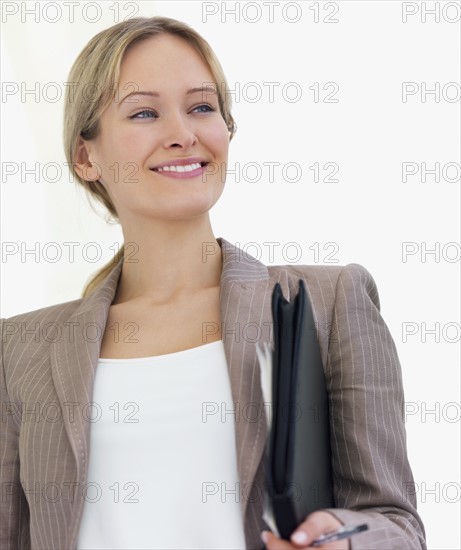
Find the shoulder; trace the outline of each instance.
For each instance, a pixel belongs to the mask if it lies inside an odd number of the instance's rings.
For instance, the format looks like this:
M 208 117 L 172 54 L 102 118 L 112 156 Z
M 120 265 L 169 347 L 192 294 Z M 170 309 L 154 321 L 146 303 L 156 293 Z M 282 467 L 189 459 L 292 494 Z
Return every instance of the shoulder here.
M 370 272 L 363 266 L 357 263 L 350 263 L 346 265 L 310 265 L 290 264 L 267 266 L 268 271 L 271 278 L 276 278 L 285 274 L 291 277 L 298 277 L 306 279 L 310 279 L 320 281 L 328 281 L 329 284 L 333 280 L 337 281 L 341 280 L 343 284 L 349 281 L 363 285 L 370 286 L 374 286 L 375 282 Z
M 297 289 L 297 282 L 301 277 L 305 282 L 313 299 L 319 292 L 322 296 L 329 295 L 335 302 L 339 299 L 349 301 L 353 298 L 357 299 L 357 295 L 366 295 L 379 310 L 379 295 L 375 281 L 371 273 L 363 265 L 356 263 L 350 263 L 346 265 L 284 265 L 268 266 L 269 276 L 276 281 L 286 278 L 290 288 Z
M 356 263 L 350 263 L 345 265 L 331 264 L 291 264 L 271 265 L 267 266 L 269 271 L 275 271 L 286 270 L 292 272 L 300 271 L 304 273 L 315 273 L 341 271 L 345 270 L 352 272 L 369 272 L 366 268 L 360 264 Z
M 0 319 L 0 364 L 8 380 L 14 372 L 18 376 L 24 375 L 27 371 L 31 372 L 35 369 L 29 369 L 30 365 L 43 365 L 43 359 L 49 352 L 49 346 L 54 342 L 59 340 L 62 329 L 81 303 L 82 298 L 29 311 L 6 318 Z M 25 368 L 17 369 L 18 364 Z
M 4 332 L 6 327 L 17 325 L 41 324 L 43 323 L 62 322 L 69 318 L 80 305 L 82 302 L 82 298 L 65 302 L 25 312 L 6 318 L 0 319 L 0 320 Z
M 338 281 L 336 292 L 337 300 L 342 300 L 346 302 L 353 302 L 357 307 L 359 299 L 363 304 L 371 302 L 379 311 L 380 305 L 379 295 L 376 283 L 371 273 L 363 266 L 359 264 L 352 263 L 345 266 L 341 272 Z

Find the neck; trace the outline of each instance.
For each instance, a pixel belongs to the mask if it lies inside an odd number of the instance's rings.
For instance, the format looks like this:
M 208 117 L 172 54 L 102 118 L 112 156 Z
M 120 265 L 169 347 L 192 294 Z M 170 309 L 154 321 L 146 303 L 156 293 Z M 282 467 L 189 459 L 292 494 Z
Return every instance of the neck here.
M 220 246 L 213 234 L 208 215 L 201 219 L 161 222 L 149 220 L 148 224 L 139 223 L 135 226 L 124 230 L 124 260 L 115 298 L 112 303 L 117 304 L 136 299 L 145 299 L 158 304 L 184 297 L 196 291 L 219 286 L 222 270 L 222 254 Z

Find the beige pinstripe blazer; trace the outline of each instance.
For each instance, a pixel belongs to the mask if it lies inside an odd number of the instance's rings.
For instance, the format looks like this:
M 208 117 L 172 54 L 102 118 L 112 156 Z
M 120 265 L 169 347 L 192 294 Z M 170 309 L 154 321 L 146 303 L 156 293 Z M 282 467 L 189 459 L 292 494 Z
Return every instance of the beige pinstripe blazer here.
M 235 429 L 242 512 L 247 548 L 261 549 L 260 531 L 267 527 L 262 519 L 264 472 L 265 414 L 238 414 L 249 402 L 264 412 L 255 342 L 272 342 L 271 294 L 275 283 L 279 281 L 286 299 L 298 291 L 298 278 L 304 279 L 312 304 L 330 398 L 331 412 L 331 430 L 336 508 L 331 510 L 340 521 L 349 524 L 368 522 L 370 530 L 351 539 L 351 549 L 426 549 L 424 526 L 416 510 L 412 473 L 407 458 L 403 409 L 404 399 L 400 366 L 393 340 L 380 314 L 377 289 L 369 272 L 357 263 L 343 266 L 266 266 L 223 239 L 218 238 L 224 257 L 220 293 L 222 333 L 233 398 L 237 410 Z M 2 493 L 0 534 L 2 549 L 75 549 L 82 515 L 89 454 L 89 423 L 81 411 L 92 399 L 92 388 L 102 335 L 121 271 L 123 258 L 96 290 L 88 297 L 48 307 L 2 320 L 1 388 L 2 412 L 0 457 Z

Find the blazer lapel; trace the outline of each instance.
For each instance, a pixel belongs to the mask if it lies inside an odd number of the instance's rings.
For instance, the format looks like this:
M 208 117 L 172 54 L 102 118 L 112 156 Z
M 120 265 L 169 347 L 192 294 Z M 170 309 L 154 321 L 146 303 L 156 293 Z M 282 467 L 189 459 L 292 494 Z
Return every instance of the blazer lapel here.
M 235 431 L 242 517 L 245 516 L 250 489 L 264 450 L 266 437 L 266 413 L 262 397 L 256 351 L 256 342 L 272 342 L 271 290 L 268 270 L 266 266 L 222 238 L 216 238 L 222 249 L 223 265 L 220 283 L 220 303 L 223 343 L 228 366 L 231 391 L 235 408 Z M 53 379 L 62 409 L 74 412 L 64 415 L 63 419 L 76 464 L 76 479 L 78 486 L 73 504 L 74 508 L 69 529 L 71 540 L 76 544 L 80 519 L 84 503 L 82 488 L 86 482 L 89 456 L 90 424 L 83 413 L 83 408 L 92 401 L 94 379 L 102 340 L 110 307 L 115 295 L 123 263 L 123 257 L 97 289 L 82 301 L 74 314 L 63 323 L 61 338 L 50 345 L 50 358 Z
M 61 338 L 50 345 L 50 358 L 52 375 L 62 410 L 67 412 L 63 416 L 63 420 L 73 453 L 76 467 L 74 480 L 68 480 L 77 484 L 72 503 L 72 511 L 68 528 L 70 548 L 75 548 L 77 544 L 79 526 L 84 504 L 84 487 L 87 482 L 89 452 L 90 430 L 91 423 L 87 419 L 89 414 L 86 405 L 92 401 L 94 379 L 102 338 L 105 328 L 110 306 L 114 297 L 123 261 L 123 257 L 99 288 L 83 300 L 78 308 L 62 325 Z
M 268 270 L 266 266 L 223 239 L 219 239 L 223 253 L 223 268 L 221 280 L 221 293 L 220 297 L 221 309 L 222 336 L 228 368 L 235 414 L 235 431 L 238 469 L 240 485 L 239 490 L 242 516 L 244 519 L 254 478 L 264 450 L 266 438 L 266 416 L 260 383 L 259 365 L 257 361 L 256 342 L 271 341 L 272 318 L 270 308 L 270 291 Z

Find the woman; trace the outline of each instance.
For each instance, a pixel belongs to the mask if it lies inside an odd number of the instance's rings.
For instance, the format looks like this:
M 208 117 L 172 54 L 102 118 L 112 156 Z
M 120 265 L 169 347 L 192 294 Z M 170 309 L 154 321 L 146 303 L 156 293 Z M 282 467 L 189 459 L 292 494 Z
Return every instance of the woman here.
M 212 232 L 208 213 L 224 189 L 229 144 L 235 131 L 227 85 L 222 68 L 206 41 L 186 24 L 164 17 L 129 19 L 99 33 L 86 46 L 74 64 L 68 80 L 79 84 L 66 95 L 64 143 L 68 162 L 77 181 L 121 223 L 125 246 L 87 285 L 82 298 L 2 320 L 2 487 L 1 548 L 262 548 L 261 531 L 265 531 L 265 548 L 305 548 L 318 536 L 346 524 L 368 523 L 370 530 L 350 539 L 324 545 L 323 549 L 426 548 L 424 528 L 416 509 L 412 474 L 406 454 L 401 371 L 394 344 L 380 313 L 377 289 L 369 272 L 361 266 L 266 266 Z M 270 293 L 278 281 L 286 297 L 296 292 L 299 277 L 305 281 L 314 312 L 331 405 L 332 445 L 336 508 L 313 512 L 301 523 L 289 542 L 277 539 L 263 520 L 265 417 L 247 414 L 249 403 L 263 409 L 256 352 L 256 340 L 247 330 L 256 327 L 259 341 L 270 341 Z

